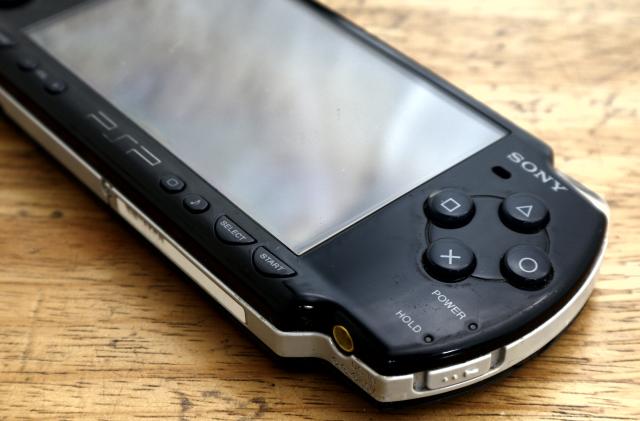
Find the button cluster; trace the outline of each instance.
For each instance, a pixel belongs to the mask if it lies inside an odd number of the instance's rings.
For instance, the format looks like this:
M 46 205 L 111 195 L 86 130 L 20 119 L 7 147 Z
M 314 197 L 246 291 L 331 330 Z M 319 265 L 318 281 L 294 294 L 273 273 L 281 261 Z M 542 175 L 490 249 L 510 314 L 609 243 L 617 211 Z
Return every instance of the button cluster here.
M 25 56 L 18 59 L 16 62 L 17 67 L 22 71 L 26 73 L 32 73 L 42 84 L 44 91 L 51 95 L 58 95 L 64 93 L 68 88 L 67 84 L 62 80 L 55 78 L 47 71 L 41 67 L 37 59 L 29 56 Z M 17 45 L 16 41 L 7 31 L 0 29 L 0 50 L 9 49 Z M 0 9 L 2 6 L 2 0 L 0 0 Z
M 261 246 L 255 249 L 252 254 L 252 263 L 257 272 L 268 277 L 279 278 L 290 277 L 296 275 L 295 271 L 278 257 L 266 248 Z M 256 239 L 229 217 L 224 215 L 217 218 L 213 225 L 213 231 L 218 239 L 223 243 L 228 245 L 243 246 L 250 245 L 256 243 Z M 211 208 L 210 204 L 203 196 L 193 193 L 187 193 L 181 196 L 184 208 L 189 212 L 193 214 L 202 214 L 206 212 Z M 185 192 L 187 188 L 186 182 L 176 175 L 172 174 L 168 174 L 160 178 L 159 183 L 162 190 L 167 193 L 173 195 Z
M 422 258 L 425 269 L 432 277 L 444 282 L 455 282 L 460 281 L 472 275 L 487 279 L 504 278 L 515 287 L 526 290 L 540 289 L 546 285 L 553 273 L 551 261 L 541 246 L 541 238 L 547 238 L 543 232 L 550 219 L 549 211 L 543 201 L 535 196 L 523 193 L 513 194 L 503 199 L 495 197 L 479 197 L 473 198 L 461 190 L 450 188 L 432 193 L 425 203 L 425 211 L 431 227 L 428 232 L 438 234 L 430 237 L 429 245 Z M 497 251 L 497 256 L 486 250 L 491 247 L 503 248 Z M 486 275 L 495 266 L 497 275 L 492 276 Z M 474 237 L 480 234 L 487 237 L 479 241 Z M 482 257 L 478 260 L 473 248 Z M 478 210 L 480 204 L 480 215 L 474 219 Z M 491 224 L 499 224 L 492 229 Z M 487 260 L 495 258 L 495 263 Z M 491 235 L 497 236 L 494 240 Z

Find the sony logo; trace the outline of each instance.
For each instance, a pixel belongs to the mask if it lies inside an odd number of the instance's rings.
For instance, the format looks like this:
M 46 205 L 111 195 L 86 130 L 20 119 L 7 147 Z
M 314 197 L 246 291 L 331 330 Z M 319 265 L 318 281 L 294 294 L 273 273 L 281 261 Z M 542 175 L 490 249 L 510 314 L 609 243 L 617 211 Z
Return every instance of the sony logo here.
M 517 152 L 513 152 L 506 156 L 511 161 L 517 164 L 525 171 L 531 174 L 535 178 L 539 179 L 544 184 L 550 183 L 551 190 L 555 192 L 566 190 L 569 189 L 552 176 L 548 174 L 543 170 L 539 169 L 538 165 L 530 161 L 527 161 L 523 155 Z

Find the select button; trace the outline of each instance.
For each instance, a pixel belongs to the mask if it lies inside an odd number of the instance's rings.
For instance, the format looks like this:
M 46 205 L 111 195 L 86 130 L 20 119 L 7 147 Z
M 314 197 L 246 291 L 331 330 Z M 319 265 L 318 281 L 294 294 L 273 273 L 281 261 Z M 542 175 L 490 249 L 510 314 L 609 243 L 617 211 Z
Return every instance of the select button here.
M 297 273 L 264 247 L 258 247 L 253 254 L 253 263 L 257 270 L 265 276 L 274 277 L 289 277 L 294 275 Z
M 234 222 L 226 216 L 220 216 L 215 223 L 215 232 L 218 238 L 223 242 L 229 244 L 235 244 L 239 245 L 252 244 L 256 240 Z

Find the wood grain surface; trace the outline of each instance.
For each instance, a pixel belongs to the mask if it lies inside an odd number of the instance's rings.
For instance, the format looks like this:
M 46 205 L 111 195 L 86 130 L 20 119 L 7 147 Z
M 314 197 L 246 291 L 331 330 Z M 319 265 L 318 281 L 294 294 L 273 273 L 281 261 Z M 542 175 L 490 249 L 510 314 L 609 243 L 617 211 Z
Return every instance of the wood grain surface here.
M 276 363 L 201 293 L 191 282 L 4 117 L 0 119 L 0 419 L 77 419 L 193 419 L 422 420 L 518 418 L 566 420 L 585 419 L 640 420 L 640 0 L 429 0 L 330 0 L 328 4 L 548 142 L 555 149 L 557 166 L 605 196 L 612 207 L 609 247 L 594 294 L 578 319 L 553 347 L 506 378 L 467 395 L 444 402 L 382 411 L 327 367 L 289 368 Z

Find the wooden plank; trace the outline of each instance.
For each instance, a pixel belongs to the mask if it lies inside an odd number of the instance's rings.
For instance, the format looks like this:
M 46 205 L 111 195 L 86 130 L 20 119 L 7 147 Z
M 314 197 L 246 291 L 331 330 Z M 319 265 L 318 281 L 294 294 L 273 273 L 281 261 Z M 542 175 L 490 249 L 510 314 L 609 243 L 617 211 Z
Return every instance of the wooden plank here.
M 553 145 L 558 166 L 605 196 L 612 206 L 611 241 L 594 295 L 574 325 L 547 352 L 504 379 L 475 392 L 441 403 L 383 412 L 324 366 L 297 369 L 279 366 L 181 274 L 9 122 L 0 119 L 0 407 L 0 419 L 99 419 L 120 420 L 141 418 L 218 419 L 442 419 L 454 418 L 471 420 L 526 417 L 538 420 L 588 419 L 640 420 L 640 148 L 637 143 L 640 126 L 640 0 L 581 1 L 577 0 L 474 1 L 416 0 L 331 0 L 325 2 Z

